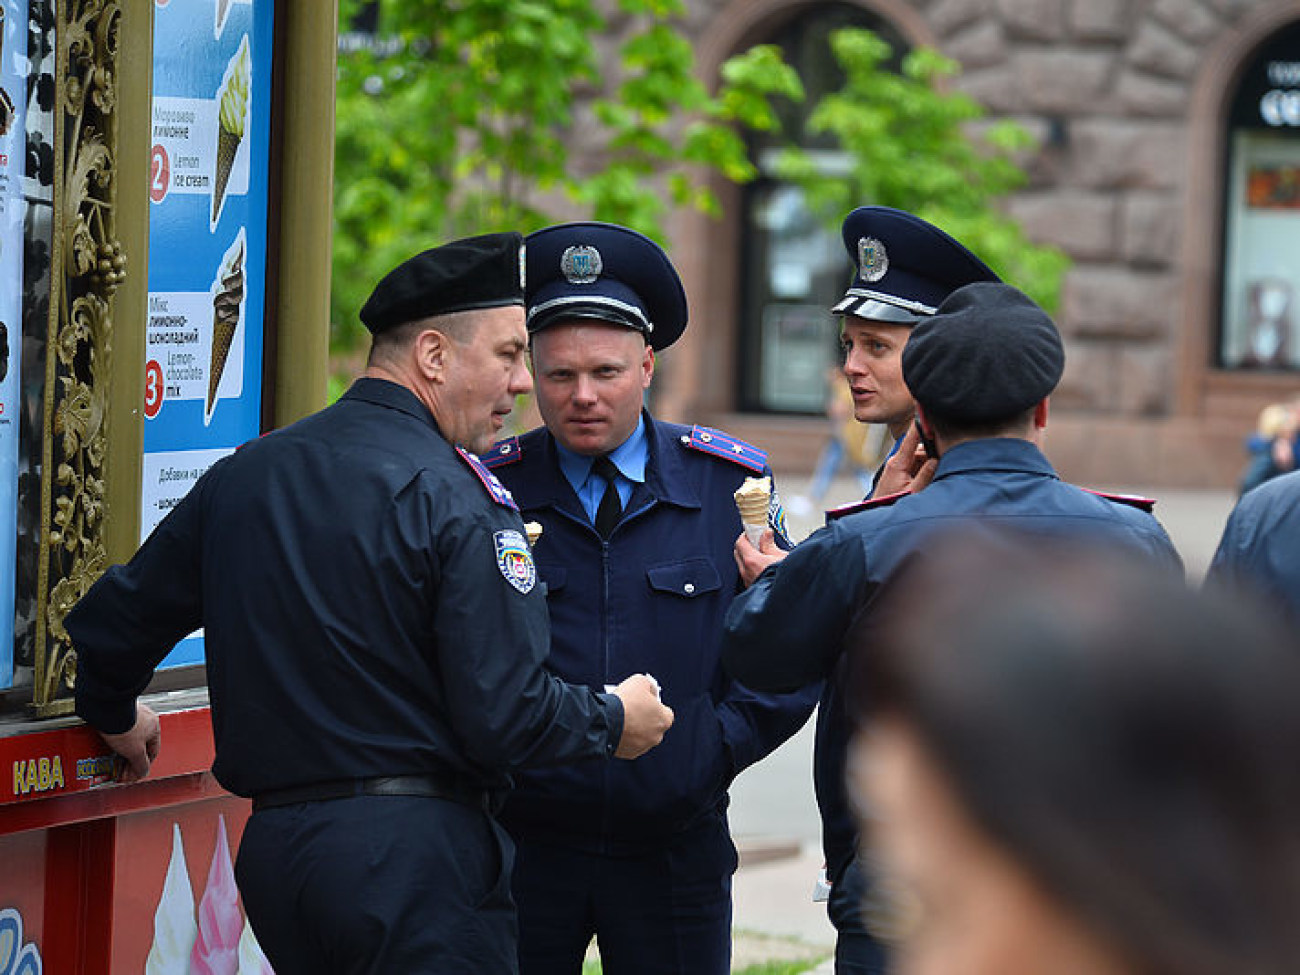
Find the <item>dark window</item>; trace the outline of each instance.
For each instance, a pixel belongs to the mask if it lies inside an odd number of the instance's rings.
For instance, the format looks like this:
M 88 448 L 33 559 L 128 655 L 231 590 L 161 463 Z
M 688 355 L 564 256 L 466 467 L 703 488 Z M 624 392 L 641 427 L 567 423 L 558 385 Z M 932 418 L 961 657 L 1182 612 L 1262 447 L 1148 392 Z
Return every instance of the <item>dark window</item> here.
M 825 373 L 838 355 L 837 323 L 828 311 L 846 288 L 852 268 L 837 231 L 816 219 L 806 206 L 801 189 L 772 175 L 772 154 L 791 142 L 805 148 L 831 174 L 846 167 L 846 159 L 827 136 L 808 133 L 807 120 L 821 96 L 840 89 L 845 78 L 830 49 L 829 34 L 846 27 L 871 29 L 894 47 L 896 65 L 908 48 L 898 31 L 878 16 L 853 5 L 836 3 L 798 10 L 763 41 L 778 44 L 801 77 L 806 90 L 805 102 L 782 106 L 782 133 L 753 138 L 750 147 L 762 175 L 747 187 L 743 197 L 740 349 L 738 401 L 743 410 L 819 414 L 825 407 Z

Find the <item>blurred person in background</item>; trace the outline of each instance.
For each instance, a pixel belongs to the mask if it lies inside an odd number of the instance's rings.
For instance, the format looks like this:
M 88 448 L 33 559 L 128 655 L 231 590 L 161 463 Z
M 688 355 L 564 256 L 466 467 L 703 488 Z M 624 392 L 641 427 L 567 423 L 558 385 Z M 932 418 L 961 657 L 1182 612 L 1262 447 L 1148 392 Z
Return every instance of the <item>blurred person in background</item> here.
M 895 975 L 1291 975 L 1300 964 L 1300 659 L 1293 635 L 1267 609 L 1200 593 L 1110 552 L 967 536 L 938 541 L 899 575 L 870 627 L 857 633 L 849 653 L 858 664 L 853 707 L 866 729 L 854 738 L 851 789 L 862 804 L 864 837 L 883 878 L 867 921 L 896 945 Z
M 1295 625 L 1300 626 L 1300 522 L 1300 471 L 1293 471 L 1270 479 L 1241 497 L 1229 517 L 1206 576 L 1205 588 L 1215 590 L 1241 590 L 1258 595 L 1288 615 Z
M 1298 443 L 1300 436 L 1300 399 L 1286 403 L 1275 403 L 1267 406 L 1260 412 L 1255 431 L 1245 440 L 1249 459 L 1238 485 L 1239 497 L 1272 478 L 1295 469 Z

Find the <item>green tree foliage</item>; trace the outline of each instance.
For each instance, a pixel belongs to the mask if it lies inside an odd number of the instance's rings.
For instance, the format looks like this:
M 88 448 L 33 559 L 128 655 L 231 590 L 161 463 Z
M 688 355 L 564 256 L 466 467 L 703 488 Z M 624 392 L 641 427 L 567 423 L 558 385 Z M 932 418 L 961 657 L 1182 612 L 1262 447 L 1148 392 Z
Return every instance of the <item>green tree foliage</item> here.
M 836 226 L 853 207 L 870 203 L 906 209 L 944 228 L 984 258 L 999 274 L 1049 308 L 1055 308 L 1068 258 L 1056 248 L 1032 244 L 1015 221 L 998 209 L 997 202 L 1026 181 L 1016 157 L 1033 148 L 1034 140 L 1027 130 L 1013 122 L 980 123 L 985 111 L 971 97 L 947 89 L 944 83 L 958 72 L 958 64 L 929 49 L 917 48 L 904 56 L 899 74 L 885 69 L 892 53 L 890 45 L 866 29 L 844 29 L 831 34 L 832 51 L 847 76 L 843 88 L 820 99 L 808 118 L 807 135 L 830 135 L 849 156 L 850 173 L 825 174 L 816 155 L 793 149 L 780 155 L 778 173 L 802 185 L 812 209 Z
M 350 348 L 361 334 L 355 313 L 381 274 L 419 249 L 453 237 L 499 229 L 533 230 L 564 204 L 598 219 L 624 223 L 662 240 L 661 220 L 667 207 L 687 205 L 716 213 L 718 203 L 692 174 L 692 167 L 712 169 L 739 183 L 754 177 L 741 131 L 776 127 L 770 96 L 803 97 L 799 80 L 773 47 L 757 47 L 725 64 L 720 89 L 712 95 L 698 79 L 690 45 L 672 25 L 683 12 L 682 0 L 619 0 L 616 15 L 621 40 L 615 77 L 607 77 L 594 38 L 609 35 L 612 26 L 593 0 L 389 0 L 381 5 L 379 30 L 372 44 L 343 44 L 338 65 L 332 325 L 334 347 Z M 605 148 L 599 159 L 573 158 L 574 130 Z M 351 24 L 363 0 L 340 0 L 341 24 Z

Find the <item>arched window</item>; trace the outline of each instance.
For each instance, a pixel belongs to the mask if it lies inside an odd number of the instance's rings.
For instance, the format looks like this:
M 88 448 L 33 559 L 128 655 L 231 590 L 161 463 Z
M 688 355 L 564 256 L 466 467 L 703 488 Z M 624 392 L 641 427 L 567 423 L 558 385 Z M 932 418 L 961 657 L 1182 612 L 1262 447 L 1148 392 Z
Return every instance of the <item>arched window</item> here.
M 780 147 L 795 142 L 811 153 L 829 174 L 846 170 L 847 161 L 830 140 L 808 132 L 808 118 L 820 97 L 841 87 L 845 79 L 828 46 L 830 33 L 843 27 L 871 28 L 895 49 L 895 66 L 908 48 L 900 33 L 885 20 L 860 7 L 841 2 L 799 9 L 763 41 L 778 44 L 803 81 L 807 93 L 803 103 L 787 106 L 782 117 L 782 133 L 755 138 L 750 148 L 762 174 L 744 192 L 741 243 L 741 325 L 739 331 L 738 405 L 744 410 L 819 414 L 824 408 L 826 370 L 836 360 L 837 335 L 829 308 L 842 294 L 852 269 L 837 232 L 818 221 L 806 207 L 801 189 L 773 176 L 773 160 Z
M 1230 103 L 1225 142 L 1228 156 L 1224 206 L 1224 258 L 1221 295 L 1221 326 L 1214 364 L 1227 368 L 1287 370 L 1300 369 L 1300 26 L 1297 22 L 1268 37 L 1245 63 Z

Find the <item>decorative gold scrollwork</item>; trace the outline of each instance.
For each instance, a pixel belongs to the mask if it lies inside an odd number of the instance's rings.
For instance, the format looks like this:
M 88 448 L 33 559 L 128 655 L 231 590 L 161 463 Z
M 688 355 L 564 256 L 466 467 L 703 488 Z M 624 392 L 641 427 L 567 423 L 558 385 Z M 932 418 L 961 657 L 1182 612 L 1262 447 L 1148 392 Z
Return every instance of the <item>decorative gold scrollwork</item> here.
M 119 0 L 62 0 L 56 32 L 58 56 L 56 76 L 62 96 L 55 131 L 55 242 L 51 289 L 49 354 L 46 365 L 40 578 L 33 709 L 40 715 L 67 713 L 75 671 L 75 653 L 62 623 L 68 612 L 108 564 L 104 539 L 107 425 L 115 291 L 125 278 L 125 257 L 115 231 L 118 45 L 121 9 Z

